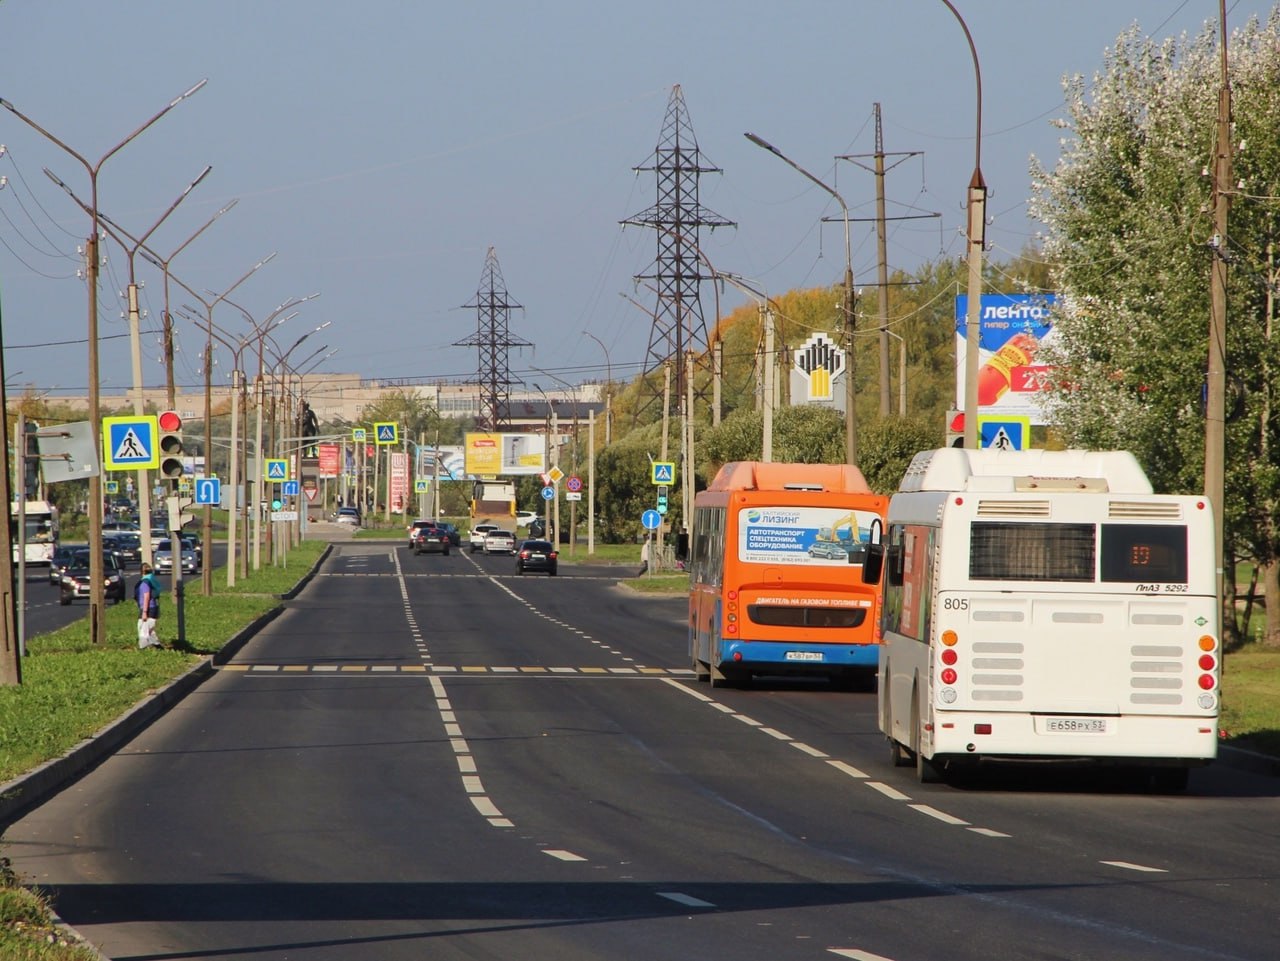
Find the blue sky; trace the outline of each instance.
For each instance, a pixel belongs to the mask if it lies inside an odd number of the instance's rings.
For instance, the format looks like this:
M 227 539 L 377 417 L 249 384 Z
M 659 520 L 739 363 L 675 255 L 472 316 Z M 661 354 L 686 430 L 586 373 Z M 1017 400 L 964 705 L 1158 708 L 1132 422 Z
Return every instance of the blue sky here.
M 632 170 L 650 161 L 674 84 L 680 85 L 704 161 L 724 170 L 701 178 L 701 202 L 738 226 L 702 233 L 702 250 L 717 269 L 750 277 L 771 293 L 838 282 L 845 262 L 838 206 L 796 172 L 742 136 L 752 130 L 841 192 L 856 219 L 874 216 L 873 174 L 834 156 L 874 151 L 873 104 L 881 104 L 884 150 L 922 153 L 899 161 L 885 179 L 889 215 L 938 212 L 939 218 L 896 222 L 889 227 L 889 265 L 909 270 L 939 256 L 963 256 L 964 194 L 974 167 L 975 85 L 972 61 L 960 26 L 940 0 L 657 0 L 626 6 L 599 0 L 548 0 L 544 3 L 388 0 L 202 0 L 0 0 L 0 96 L 93 162 L 198 80 L 209 83 L 105 163 L 99 179 L 99 209 L 133 233 L 148 229 L 207 164 L 214 169 L 153 234 L 152 247 L 168 255 L 231 199 L 238 204 L 173 260 L 172 272 L 195 289 L 222 292 L 270 253 L 277 255 L 231 295 L 259 319 L 287 300 L 319 292 L 278 334 L 281 348 L 328 321 L 290 360 L 338 351 L 318 369 L 414 382 L 476 378 L 476 350 L 451 346 L 476 332 L 475 296 L 489 246 L 495 249 L 511 300 L 510 335 L 534 346 L 510 352 L 512 376 L 554 387 L 534 366 L 568 382 L 635 375 L 644 363 L 652 320 L 628 298 L 652 307 L 653 295 L 632 283 L 654 260 L 653 231 L 619 224 L 656 200 L 654 175 Z M 976 44 L 983 82 L 982 170 L 988 184 L 991 257 L 1010 258 L 1034 237 L 1026 212 L 1028 156 L 1057 160 L 1064 74 L 1094 75 L 1117 35 L 1134 23 L 1160 38 L 1198 30 L 1217 17 L 1217 0 L 955 0 Z M 6 111 L 1 111 L 0 292 L 9 390 L 87 391 L 86 291 L 76 272 L 89 218 L 41 171 L 47 167 L 86 200 L 90 183 L 83 167 Z M 132 383 L 122 299 L 129 263 L 118 246 L 108 241 L 100 308 L 102 390 L 119 394 Z M 143 379 L 148 387 L 164 385 L 158 338 L 164 298 L 159 273 L 139 259 L 143 291 Z M 178 384 L 195 390 L 202 384 L 203 333 L 179 320 Z M 854 279 L 869 282 L 875 275 L 874 225 L 853 224 Z M 1229 27 L 1271 10 L 1262 0 L 1228 0 Z M 237 334 L 247 329 L 240 313 L 220 307 L 214 322 Z M 214 383 L 230 381 L 231 357 L 217 353 Z M 731 287 L 721 297 L 726 310 L 743 301 Z M 172 288 L 173 306 L 192 299 Z M 714 315 L 709 285 L 703 313 Z

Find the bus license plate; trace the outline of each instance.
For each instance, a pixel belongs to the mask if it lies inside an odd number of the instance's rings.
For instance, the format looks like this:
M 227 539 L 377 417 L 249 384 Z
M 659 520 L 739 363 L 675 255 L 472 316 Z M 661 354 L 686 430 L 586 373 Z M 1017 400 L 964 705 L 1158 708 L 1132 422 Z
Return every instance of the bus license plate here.
M 1045 718 L 1045 730 L 1049 733 L 1107 733 L 1108 728 L 1107 719 L 1103 718 L 1056 717 Z
M 819 652 L 792 651 L 787 651 L 784 658 L 789 661 L 823 661 L 823 654 Z

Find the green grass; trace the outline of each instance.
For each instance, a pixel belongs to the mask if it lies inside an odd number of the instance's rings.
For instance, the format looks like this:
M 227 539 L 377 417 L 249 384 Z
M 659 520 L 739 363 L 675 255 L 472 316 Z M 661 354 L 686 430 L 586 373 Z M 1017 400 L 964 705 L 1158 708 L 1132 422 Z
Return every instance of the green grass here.
M 1280 757 L 1280 651 L 1255 646 L 1251 646 L 1225 656 L 1222 686 L 1223 704 L 1219 726 L 1229 744 Z
M 0 957 L 8 961 L 96 961 L 100 956 L 94 951 L 71 940 L 67 933 L 54 925 L 50 908 L 45 898 L 37 891 L 24 887 L 12 870 L 7 858 L 0 858 Z

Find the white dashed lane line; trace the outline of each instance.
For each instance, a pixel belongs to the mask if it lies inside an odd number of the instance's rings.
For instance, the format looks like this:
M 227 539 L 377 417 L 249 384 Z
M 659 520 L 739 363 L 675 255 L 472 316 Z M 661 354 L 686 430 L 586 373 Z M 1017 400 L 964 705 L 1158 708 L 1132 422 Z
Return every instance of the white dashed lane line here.
M 1109 861 L 1105 860 L 1100 863 L 1117 868 L 1139 872 L 1148 873 L 1168 873 L 1167 869 L 1143 865 L 1122 861 Z

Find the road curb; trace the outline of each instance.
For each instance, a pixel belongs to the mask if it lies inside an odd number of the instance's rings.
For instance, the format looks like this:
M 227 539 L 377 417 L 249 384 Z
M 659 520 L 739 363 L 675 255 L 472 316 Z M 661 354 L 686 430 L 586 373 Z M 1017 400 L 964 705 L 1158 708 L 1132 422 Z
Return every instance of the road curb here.
M 285 610 L 285 602 L 295 597 L 314 577 L 333 549 L 332 543 L 317 559 L 310 571 L 289 591 L 280 596 L 280 603 L 237 632 L 214 654 L 206 657 L 163 687 L 142 699 L 124 714 L 71 748 L 68 752 L 0 786 L 0 834 L 21 817 L 70 785 L 118 750 L 193 690 L 215 673 L 215 668 L 229 661 L 256 634 Z

